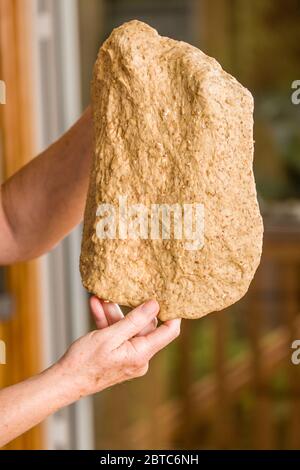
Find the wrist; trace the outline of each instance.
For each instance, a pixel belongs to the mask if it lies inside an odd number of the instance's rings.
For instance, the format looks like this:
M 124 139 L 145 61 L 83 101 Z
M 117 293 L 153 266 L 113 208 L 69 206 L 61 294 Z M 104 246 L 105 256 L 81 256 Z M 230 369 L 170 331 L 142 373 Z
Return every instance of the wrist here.
M 54 364 L 43 372 L 42 371 L 41 375 L 46 382 L 48 387 L 49 392 L 51 389 L 52 402 L 55 409 L 51 412 L 54 412 L 61 408 L 69 405 L 81 398 L 80 393 L 76 384 L 76 380 L 72 376 L 59 361 Z

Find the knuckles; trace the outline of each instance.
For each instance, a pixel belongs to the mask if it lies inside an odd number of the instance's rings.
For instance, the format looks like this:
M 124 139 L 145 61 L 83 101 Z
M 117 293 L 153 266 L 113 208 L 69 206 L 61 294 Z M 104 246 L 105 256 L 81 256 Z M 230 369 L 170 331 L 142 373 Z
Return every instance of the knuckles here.
M 134 369 L 139 369 L 143 367 L 147 364 L 147 359 L 142 356 L 134 356 L 131 360 L 131 364 Z
M 137 316 L 132 313 L 130 313 L 125 317 L 125 321 L 131 325 L 133 329 L 138 330 L 140 327 L 140 323 Z
M 147 372 L 149 367 L 149 365 L 148 363 L 144 363 L 143 365 L 136 366 L 128 368 L 126 372 L 126 376 L 129 378 L 133 378 L 140 377 L 144 376 Z
M 135 377 L 141 377 L 145 375 L 148 371 L 149 367 L 149 365 L 147 362 L 144 366 L 136 370 Z
M 175 324 L 177 325 L 172 326 L 172 335 L 171 333 L 172 339 L 173 339 L 177 338 L 180 334 L 181 330 L 181 326 L 180 323 Z
M 123 365 L 123 369 L 125 373 L 126 376 L 131 378 L 143 376 L 147 371 L 149 366 L 147 357 L 143 355 L 135 355 L 135 354 L 130 357 L 124 358 Z
M 178 327 L 177 325 L 174 331 L 174 337 L 176 338 L 180 335 L 181 329 L 179 324 Z

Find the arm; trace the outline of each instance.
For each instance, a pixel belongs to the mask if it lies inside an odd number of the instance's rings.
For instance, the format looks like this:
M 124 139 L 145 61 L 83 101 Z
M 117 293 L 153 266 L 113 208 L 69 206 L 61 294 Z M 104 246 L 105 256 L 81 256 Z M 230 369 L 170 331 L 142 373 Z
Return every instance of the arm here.
M 58 363 L 40 374 L 20 383 L 5 388 L 0 391 L 0 447 L 4 445 L 34 426 L 62 407 L 67 405 L 72 402 L 72 392 L 64 381 L 63 373 Z
M 132 311 L 124 318 L 121 312 L 115 304 L 108 304 L 92 298 L 92 308 L 98 329 L 80 338 L 72 345 L 64 356 L 54 365 L 40 374 L 23 382 L 4 389 L 0 393 L 0 446 L 4 445 L 40 422 L 59 409 L 83 397 L 100 391 L 113 385 L 132 378 L 144 375 L 148 368 L 148 363 L 152 356 L 178 336 L 180 328 L 180 320 L 171 320 L 156 328 L 156 318 L 159 308 L 157 302 L 153 301 L 146 302 Z
M 0 244 L 1 248 L 0 257 L 0 264 L 7 264 L 39 256 L 50 249 L 72 229 L 82 219 L 88 185 L 89 172 L 92 150 L 92 135 L 91 112 L 89 107 L 74 126 L 56 142 L 41 154 L 22 168 L 2 185 L 0 196 Z

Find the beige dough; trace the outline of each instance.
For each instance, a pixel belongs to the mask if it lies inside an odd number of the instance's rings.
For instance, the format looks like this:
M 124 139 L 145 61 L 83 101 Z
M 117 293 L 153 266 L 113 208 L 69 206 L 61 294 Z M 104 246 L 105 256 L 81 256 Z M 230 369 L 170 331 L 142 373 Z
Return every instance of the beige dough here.
M 80 265 L 83 284 L 91 293 L 120 304 L 133 307 L 150 298 L 156 298 L 160 305 L 160 319 L 164 320 L 178 317 L 199 318 L 211 312 L 223 309 L 237 301 L 246 293 L 260 260 L 262 245 L 263 226 L 257 202 L 253 169 L 253 99 L 251 93 L 221 68 L 215 60 L 189 44 L 162 37 L 153 28 L 139 21 L 131 21 L 114 30 L 102 46 L 95 65 L 92 86 L 92 100 L 95 134 L 95 152 L 85 213 Z M 169 238 L 121 238 L 118 224 L 115 238 L 99 238 L 98 228 L 106 214 L 96 211 L 100 204 L 110 204 L 117 210 L 120 206 L 120 196 L 126 199 L 127 207 L 141 203 L 148 211 L 147 219 L 150 227 L 151 212 L 155 204 L 179 205 L 182 209 L 184 204 L 202 206 L 204 213 L 204 227 L 198 249 L 188 249 L 190 237 L 184 233 L 181 239 L 171 233 Z M 106 229 L 109 237 L 115 235 L 111 226 Z

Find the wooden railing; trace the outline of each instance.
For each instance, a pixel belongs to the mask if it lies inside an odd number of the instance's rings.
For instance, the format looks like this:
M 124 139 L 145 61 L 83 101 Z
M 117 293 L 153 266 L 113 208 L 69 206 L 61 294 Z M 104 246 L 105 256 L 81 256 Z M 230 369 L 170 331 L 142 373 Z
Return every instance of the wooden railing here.
M 106 422 L 99 417 L 97 421 L 102 430 L 98 435 L 97 447 L 130 448 L 300 448 L 300 366 L 293 365 L 291 361 L 293 339 L 300 339 L 299 281 L 300 277 L 300 228 L 295 224 L 273 225 L 267 222 L 262 260 L 254 280 L 245 298 L 229 309 L 209 316 L 201 321 L 184 321 L 181 336 L 171 350 L 161 353 L 153 362 L 149 374 L 139 381 L 125 384 L 107 394 L 100 406 L 108 409 Z

